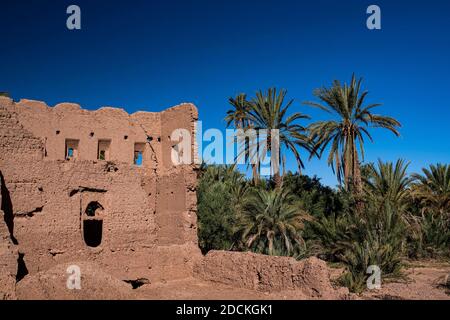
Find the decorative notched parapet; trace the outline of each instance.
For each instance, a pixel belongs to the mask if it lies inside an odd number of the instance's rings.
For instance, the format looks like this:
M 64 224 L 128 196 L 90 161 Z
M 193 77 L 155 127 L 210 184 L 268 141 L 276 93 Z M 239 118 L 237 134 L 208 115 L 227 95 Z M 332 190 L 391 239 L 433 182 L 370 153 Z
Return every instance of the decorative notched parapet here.
M 50 108 L 41 102 L 22 99 L 11 107 L 21 124 L 36 137 L 41 138 L 44 144 L 44 156 L 46 160 L 85 160 L 114 161 L 156 168 L 160 161 L 164 168 L 172 167 L 171 159 L 170 136 L 175 129 L 185 129 L 193 132 L 194 123 L 197 119 L 197 109 L 191 104 L 184 104 L 159 112 L 137 112 L 130 115 L 123 110 L 118 108 L 104 107 L 94 111 L 83 110 L 79 105 L 71 103 L 62 103 Z M 192 144 L 194 149 L 194 138 Z

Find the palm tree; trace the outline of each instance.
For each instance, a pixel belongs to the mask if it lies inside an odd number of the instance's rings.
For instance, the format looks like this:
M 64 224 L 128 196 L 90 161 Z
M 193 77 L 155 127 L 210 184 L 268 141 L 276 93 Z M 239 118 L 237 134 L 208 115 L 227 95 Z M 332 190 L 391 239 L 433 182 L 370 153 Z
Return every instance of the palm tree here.
M 232 107 L 232 109 L 228 110 L 225 119 L 228 128 L 232 123 L 236 129 L 240 129 L 244 130 L 244 135 L 246 130 L 251 129 L 252 125 L 248 118 L 248 113 L 250 109 L 250 105 L 247 99 L 246 94 L 240 93 L 235 98 L 231 97 L 229 99 L 229 103 Z M 258 179 L 258 167 L 256 161 L 251 161 L 252 171 L 252 177 L 255 184 L 257 183 Z M 246 155 L 249 153 L 250 147 L 248 142 L 246 142 L 245 151 Z M 251 157 L 255 157 L 255 155 L 248 155 L 247 158 Z
M 262 150 L 262 154 L 269 152 L 271 156 L 270 162 L 272 170 L 277 164 L 279 169 L 281 163 L 283 170 L 283 174 L 285 169 L 285 157 L 281 155 L 281 147 L 283 146 L 288 150 L 292 152 L 297 162 L 299 172 L 304 166 L 298 148 L 308 149 L 308 153 L 312 151 L 312 147 L 307 132 L 306 128 L 298 124 L 298 120 L 309 119 L 309 116 L 298 112 L 288 115 L 287 113 L 293 102 L 293 99 L 284 104 L 287 91 L 282 88 L 278 93 L 276 88 L 269 88 L 265 93 L 260 90 L 256 93 L 256 97 L 251 100 L 250 107 L 247 117 L 255 130 L 267 130 L 267 141 L 265 149 Z M 279 136 L 278 141 L 280 154 L 273 154 L 271 146 L 272 137 L 271 134 L 272 130 L 278 130 Z M 272 171 L 277 188 L 281 186 L 282 180 L 278 169 Z M 278 164 L 273 162 L 278 160 Z
M 247 116 L 249 109 L 249 102 L 247 101 L 246 94 L 240 93 L 235 98 L 231 97 L 229 99 L 229 103 L 233 108 L 227 111 L 227 115 L 224 120 L 227 121 L 227 126 L 229 126 L 233 123 L 236 128 L 244 128 L 248 127 L 248 121 Z
M 321 156 L 326 148 L 331 145 L 328 157 L 328 164 L 337 175 L 338 180 L 341 184 L 343 179 L 347 191 L 352 186 L 358 195 L 362 193 L 362 185 L 360 169 L 360 161 L 359 156 L 364 162 L 364 138 L 366 137 L 371 141 L 373 141 L 368 128 L 378 127 L 387 129 L 399 137 L 398 127 L 402 126 L 395 118 L 371 113 L 373 109 L 381 104 L 375 104 L 363 105 L 369 91 L 361 91 L 362 77 L 358 81 L 353 73 L 349 86 L 346 82 L 343 86 L 338 80 L 334 80 L 331 88 L 323 87 L 315 90 L 314 94 L 322 103 L 318 103 L 308 101 L 304 104 L 316 107 L 336 115 L 337 119 L 325 121 L 319 121 L 310 125 L 309 129 L 314 145 L 312 157 L 316 151 Z
M 424 175 L 418 174 L 413 174 L 412 176 L 416 182 L 412 189 L 413 189 L 412 194 L 415 199 L 419 200 L 424 212 L 434 213 L 442 215 L 447 214 L 450 219 L 450 165 L 436 164 L 438 165 L 430 165 L 429 169 L 422 169 Z
M 235 165 L 209 165 L 202 163 L 200 167 L 200 176 L 204 181 L 208 181 L 209 183 L 220 182 L 233 184 L 240 183 L 244 181 L 244 175 L 238 171 L 236 169 Z
M 230 192 L 232 203 L 233 208 L 234 212 L 242 212 L 243 209 L 246 204 L 252 190 L 249 183 L 248 184 L 246 180 L 242 179 L 235 182 L 231 179 L 229 189 Z
M 247 248 L 252 248 L 272 255 L 276 252 L 290 254 L 304 242 L 299 232 L 303 229 L 303 221 L 309 219 L 309 215 L 305 212 L 294 202 L 293 195 L 281 189 L 277 188 L 273 190 L 256 189 L 253 195 L 248 197 L 247 201 L 239 215 L 239 225 L 237 230 L 241 235 L 242 240 Z
M 371 163 L 368 167 L 368 176 L 365 182 L 367 194 L 379 206 L 387 201 L 399 208 L 403 207 L 408 199 L 409 193 L 409 186 L 412 179 L 408 176 L 407 171 L 409 164 L 402 159 L 396 161 L 395 165 L 391 162 L 384 162 L 379 159 L 377 167 Z

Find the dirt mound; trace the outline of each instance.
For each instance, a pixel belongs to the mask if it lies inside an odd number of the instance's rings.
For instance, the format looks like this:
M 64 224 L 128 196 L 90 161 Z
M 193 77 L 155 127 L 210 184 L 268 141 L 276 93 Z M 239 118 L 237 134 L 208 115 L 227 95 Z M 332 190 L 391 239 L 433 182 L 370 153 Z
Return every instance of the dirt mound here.
M 29 299 L 36 299 L 41 300 L 45 299 L 58 300 L 91 300 L 96 299 L 100 300 L 109 299 L 134 299 L 135 297 L 132 291 L 132 286 L 101 271 L 97 265 L 85 262 L 68 263 L 61 264 L 47 271 L 43 271 L 26 277 L 17 284 L 16 293 L 18 299 L 28 300 Z M 79 266 L 81 275 L 80 289 L 68 289 L 67 284 L 70 275 L 67 270 L 68 266 Z
M 195 277 L 206 281 L 217 282 L 239 288 L 269 292 L 274 292 L 288 290 L 300 290 L 308 297 L 314 298 L 331 299 L 345 299 L 348 295 L 348 290 L 344 288 L 335 289 L 330 282 L 330 274 L 325 262 L 314 257 L 299 261 L 292 258 L 284 257 L 276 257 L 250 253 L 218 251 L 210 251 L 204 258 L 202 262 L 196 265 L 195 270 Z

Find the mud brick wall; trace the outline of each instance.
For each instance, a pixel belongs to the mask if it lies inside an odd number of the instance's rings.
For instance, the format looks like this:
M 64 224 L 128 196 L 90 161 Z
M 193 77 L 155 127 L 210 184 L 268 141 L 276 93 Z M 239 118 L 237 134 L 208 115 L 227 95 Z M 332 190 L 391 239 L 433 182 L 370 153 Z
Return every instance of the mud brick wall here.
M 174 129 L 183 128 L 193 133 L 198 114 L 194 105 L 183 104 L 161 112 L 138 112 L 130 115 L 122 109 L 107 107 L 94 111 L 83 110 L 78 104 L 65 103 L 50 107 L 43 102 L 23 100 L 16 103 L 8 98 L 0 97 L 0 169 L 2 181 L 2 215 L 6 216 L 4 225 L 0 229 L 3 247 L 16 249 L 21 272 L 32 274 L 69 261 L 94 261 L 108 272 L 122 280 L 144 278 L 157 281 L 188 277 L 192 275 L 193 265 L 201 256 L 197 243 L 196 194 L 196 174 L 194 165 L 174 165 L 171 160 L 173 143 L 169 137 Z

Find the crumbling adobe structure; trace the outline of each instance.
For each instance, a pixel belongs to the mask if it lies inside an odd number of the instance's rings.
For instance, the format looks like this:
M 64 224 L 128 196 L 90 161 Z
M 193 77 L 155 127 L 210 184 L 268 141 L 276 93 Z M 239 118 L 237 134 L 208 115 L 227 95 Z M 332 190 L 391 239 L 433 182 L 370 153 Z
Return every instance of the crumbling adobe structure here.
M 173 165 L 170 153 L 175 143 L 170 138 L 172 130 L 182 128 L 193 132 L 198 110 L 191 104 L 184 104 L 159 112 L 138 112 L 130 115 L 121 109 L 105 107 L 95 111 L 84 110 L 78 104 L 64 103 L 51 107 L 42 102 L 23 100 L 16 103 L 8 98 L 0 97 L 0 169 L 1 201 L 0 224 L 0 292 L 27 274 L 32 275 L 70 261 L 93 261 L 104 271 L 121 280 L 148 279 L 155 281 L 182 278 L 192 275 L 194 262 L 201 257 L 197 244 L 196 201 L 196 173 L 192 165 Z
M 249 253 L 211 251 L 203 258 L 198 247 L 196 209 L 196 175 L 195 159 L 191 159 L 193 164 L 173 164 L 172 150 L 187 152 L 176 147 L 179 137 L 171 137 L 175 129 L 186 129 L 195 138 L 195 122 L 198 117 L 196 108 L 191 104 L 183 104 L 158 113 L 138 112 L 130 115 L 121 109 L 105 107 L 95 111 L 82 110 L 80 105 L 65 103 L 50 107 L 43 102 L 24 100 L 16 102 L 0 96 L 0 299 L 122 299 L 145 298 L 274 298 L 287 297 L 295 299 L 324 298 L 347 298 L 347 291 L 333 289 L 326 264 L 315 257 L 298 263 L 293 258 L 273 257 Z M 67 267 L 75 265 L 80 268 L 82 279 L 82 290 L 68 290 L 67 285 Z M 194 138 L 190 145 L 192 158 L 197 152 Z

